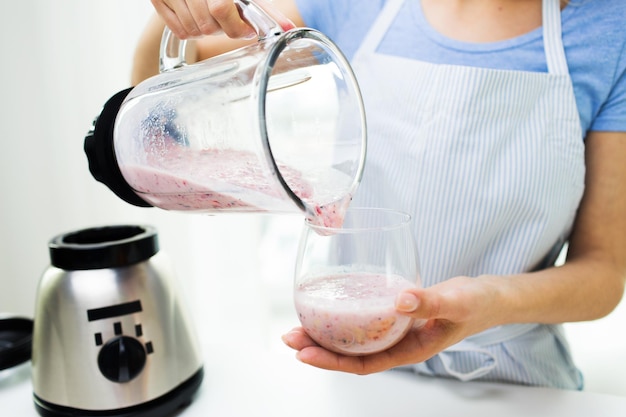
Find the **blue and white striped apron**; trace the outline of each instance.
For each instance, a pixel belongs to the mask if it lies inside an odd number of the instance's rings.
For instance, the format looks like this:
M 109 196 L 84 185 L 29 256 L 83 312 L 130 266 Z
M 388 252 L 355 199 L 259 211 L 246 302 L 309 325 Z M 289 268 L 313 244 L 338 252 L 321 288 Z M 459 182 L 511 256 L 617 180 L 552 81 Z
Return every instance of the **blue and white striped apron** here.
M 477 276 L 483 274 L 514 274 L 544 267 L 555 259 L 547 259 L 568 237 L 584 188 L 584 146 L 579 118 L 562 42 L 559 0 L 543 0 L 543 34 L 549 73 L 543 73 L 433 64 L 375 52 L 403 4 L 403 0 L 389 0 L 354 57 L 353 66 L 362 89 L 368 117 L 368 155 L 363 179 L 352 205 L 387 207 L 403 210 L 413 215 L 415 232 L 420 254 L 422 283 L 429 286 L 455 276 Z M 533 324 L 514 324 L 494 328 L 473 336 L 413 368 L 421 373 L 455 377 L 462 380 L 478 379 L 577 389 L 582 388 L 582 378 L 572 362 L 561 327 Z

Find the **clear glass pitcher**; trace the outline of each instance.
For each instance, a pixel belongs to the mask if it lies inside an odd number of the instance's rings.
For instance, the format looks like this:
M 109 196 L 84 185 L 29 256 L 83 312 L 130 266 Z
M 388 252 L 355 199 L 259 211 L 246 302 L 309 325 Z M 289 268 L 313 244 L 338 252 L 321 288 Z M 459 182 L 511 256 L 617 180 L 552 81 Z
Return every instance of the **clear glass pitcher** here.
M 358 85 L 349 63 L 335 44 L 320 32 L 307 28 L 296 28 L 286 31 L 260 7 L 251 0 L 235 0 L 241 14 L 257 31 L 259 42 L 194 64 L 186 64 L 184 58 L 185 42 L 178 39 L 166 28 L 163 35 L 160 54 L 161 73 L 113 96 L 105 106 L 85 140 L 91 173 L 129 203 L 166 209 L 213 213 L 224 212 L 301 212 L 325 225 L 335 224 L 348 204 L 361 179 L 366 154 L 366 130 L 364 109 Z

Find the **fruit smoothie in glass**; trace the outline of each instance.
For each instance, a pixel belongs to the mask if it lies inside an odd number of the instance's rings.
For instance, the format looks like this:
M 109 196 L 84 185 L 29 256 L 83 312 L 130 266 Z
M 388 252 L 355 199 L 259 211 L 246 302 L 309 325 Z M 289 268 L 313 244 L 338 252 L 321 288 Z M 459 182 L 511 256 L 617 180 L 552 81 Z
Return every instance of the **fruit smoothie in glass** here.
M 404 337 L 413 324 L 414 319 L 397 313 L 394 307 L 395 298 L 400 291 L 416 285 L 401 276 L 362 272 L 349 272 L 304 280 L 295 288 L 294 297 L 295 306 L 302 326 L 310 337 L 324 348 L 347 355 L 362 355 L 375 353 L 387 349 L 395 344 Z

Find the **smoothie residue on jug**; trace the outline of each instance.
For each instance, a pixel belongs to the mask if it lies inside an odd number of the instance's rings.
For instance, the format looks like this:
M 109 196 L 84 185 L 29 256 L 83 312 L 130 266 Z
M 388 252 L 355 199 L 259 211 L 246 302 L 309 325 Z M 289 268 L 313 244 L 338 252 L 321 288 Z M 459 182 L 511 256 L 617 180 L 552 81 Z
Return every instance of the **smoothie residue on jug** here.
M 192 150 L 186 147 L 171 146 L 176 148 L 166 150 L 167 158 L 152 155 L 146 165 L 119 165 L 126 180 L 143 199 L 156 206 L 170 210 L 180 210 L 211 211 L 224 210 L 248 212 L 270 210 L 288 210 L 293 203 L 286 198 L 277 181 L 272 183 L 264 172 L 256 155 L 248 151 L 229 149 L 210 149 Z M 290 188 L 309 207 L 306 216 L 314 224 L 329 227 L 340 227 L 352 196 L 324 196 L 319 192 L 314 192 L 314 187 L 305 181 L 300 170 L 278 163 L 281 174 Z

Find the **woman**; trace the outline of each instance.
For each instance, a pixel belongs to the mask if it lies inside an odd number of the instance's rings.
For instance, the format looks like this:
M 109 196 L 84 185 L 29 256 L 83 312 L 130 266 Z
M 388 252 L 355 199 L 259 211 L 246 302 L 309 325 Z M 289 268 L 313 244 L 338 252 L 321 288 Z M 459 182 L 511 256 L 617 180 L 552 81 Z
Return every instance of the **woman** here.
M 402 366 L 423 374 L 575 389 L 582 389 L 583 381 L 570 356 L 567 342 L 559 323 L 598 319 L 610 313 L 621 300 L 626 276 L 626 163 L 626 57 L 626 5 L 621 0 L 561 2 L 554 0 L 385 0 L 366 2 L 358 0 L 276 0 L 272 3 L 298 26 L 311 26 L 330 36 L 348 56 L 361 86 L 368 117 L 368 156 L 364 176 L 353 205 L 388 206 L 413 214 L 425 288 L 402 292 L 396 303 L 397 311 L 428 322 L 423 327 L 414 329 L 398 344 L 383 353 L 360 357 L 341 356 L 317 346 L 300 327 L 286 334 L 282 340 L 297 351 L 298 360 L 321 368 L 364 374 Z M 152 0 L 160 18 L 153 19 L 139 45 L 134 73 L 135 82 L 156 72 L 156 58 L 163 21 L 182 39 L 221 32 L 236 40 L 215 36 L 202 37 L 195 42 L 198 60 L 243 44 L 252 36 L 251 28 L 242 20 L 231 0 Z M 569 242 L 566 263 L 555 268 L 554 262 L 565 242 Z

